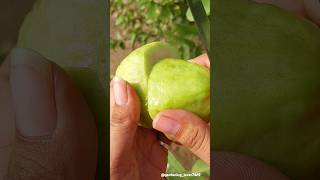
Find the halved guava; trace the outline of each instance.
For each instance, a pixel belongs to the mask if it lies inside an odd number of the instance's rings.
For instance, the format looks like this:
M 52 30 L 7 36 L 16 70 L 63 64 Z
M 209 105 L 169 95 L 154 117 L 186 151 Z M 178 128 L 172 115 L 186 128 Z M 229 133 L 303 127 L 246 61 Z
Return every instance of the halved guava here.
M 116 74 L 119 77 L 129 82 L 137 92 L 140 98 L 142 110 L 140 124 L 145 127 L 152 127 L 152 120 L 156 114 L 165 109 L 182 109 L 191 111 L 205 120 L 209 120 L 210 106 L 210 74 L 209 70 L 199 65 L 178 59 L 178 51 L 172 46 L 163 42 L 153 42 L 137 49 L 128 55 L 121 63 L 117 69 Z
M 149 115 L 148 110 L 147 93 L 148 95 L 148 81 L 149 75 L 154 64 L 161 60 L 165 58 L 178 58 L 178 51 L 172 46 L 166 43 L 162 42 L 154 42 L 143 46 L 137 49 L 132 52 L 121 62 L 116 71 L 116 76 L 117 76 L 129 82 L 133 86 L 140 98 L 141 102 L 141 119 L 140 124 L 145 127 L 152 127 L 152 120 Z

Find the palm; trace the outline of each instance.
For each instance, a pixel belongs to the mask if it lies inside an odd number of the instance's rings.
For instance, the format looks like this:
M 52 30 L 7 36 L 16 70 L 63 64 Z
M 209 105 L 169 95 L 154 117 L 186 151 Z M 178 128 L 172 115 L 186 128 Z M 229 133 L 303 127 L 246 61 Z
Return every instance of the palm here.
M 139 172 L 141 180 L 142 179 L 161 179 L 160 175 L 166 171 L 167 159 L 167 150 L 162 146 L 161 146 L 154 130 L 140 127 L 138 127 L 136 136 L 135 151 L 135 158 L 137 162 Z

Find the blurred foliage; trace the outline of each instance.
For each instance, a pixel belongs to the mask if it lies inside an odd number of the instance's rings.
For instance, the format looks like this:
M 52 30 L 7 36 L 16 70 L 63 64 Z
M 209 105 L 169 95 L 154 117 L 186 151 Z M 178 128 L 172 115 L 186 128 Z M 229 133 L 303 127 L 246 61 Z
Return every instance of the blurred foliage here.
M 129 41 L 132 49 L 134 48 L 136 44 L 145 44 L 151 41 L 164 40 L 172 44 L 178 48 L 181 54 L 181 58 L 186 59 L 192 58 L 202 53 L 203 48 L 199 39 L 197 29 L 193 22 L 188 21 L 186 15 L 188 8 L 187 2 L 184 0 L 112 0 L 110 3 L 111 17 L 114 19 L 115 27 L 121 30 L 113 37 L 111 37 L 110 47 L 113 49 L 118 48 L 128 48 L 125 43 Z

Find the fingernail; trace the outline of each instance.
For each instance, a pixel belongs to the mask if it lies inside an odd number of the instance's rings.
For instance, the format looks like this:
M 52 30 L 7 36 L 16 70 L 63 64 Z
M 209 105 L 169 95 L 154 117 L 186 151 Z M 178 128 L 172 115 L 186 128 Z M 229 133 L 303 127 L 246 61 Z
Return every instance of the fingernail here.
M 153 125 L 154 129 L 155 129 L 169 135 L 173 135 L 172 136 L 176 135 L 176 134 L 180 128 L 180 124 L 175 120 L 170 117 L 162 115 L 158 115 L 153 121 Z
M 17 130 L 22 136 L 29 137 L 47 136 L 52 134 L 55 129 L 57 119 L 55 103 L 53 74 L 50 62 L 37 53 L 30 50 L 19 48 L 14 48 L 10 54 L 10 80 L 15 110 L 16 122 Z
M 113 80 L 113 88 L 115 101 L 117 105 L 123 105 L 127 104 L 128 99 L 127 90 L 127 85 L 125 81 L 120 78 L 116 76 Z

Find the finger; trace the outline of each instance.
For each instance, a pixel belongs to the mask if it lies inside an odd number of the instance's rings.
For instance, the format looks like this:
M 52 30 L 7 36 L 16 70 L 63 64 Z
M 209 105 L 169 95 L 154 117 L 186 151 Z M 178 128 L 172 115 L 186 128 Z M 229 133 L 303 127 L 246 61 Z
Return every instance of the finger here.
M 304 5 L 306 12 L 307 16 L 308 14 L 309 19 L 316 23 L 316 24 L 320 25 L 320 1 L 318 0 L 303 0 Z
M 242 180 L 289 180 L 289 178 L 284 175 L 280 172 L 268 165 L 262 162 L 257 160 L 237 153 L 223 152 L 212 152 L 212 172 L 214 179 L 219 180 L 235 180 L 233 179 Z
M 56 110 L 54 97 L 52 68 L 50 63 L 48 62 L 42 57 L 33 52 L 22 49 L 13 49 L 9 55 L 10 61 L 10 79 L 11 91 L 13 98 L 13 103 L 15 111 L 15 118 L 17 134 L 8 172 L 10 179 L 18 179 L 24 176 L 26 179 L 37 178 L 47 178 L 46 173 L 50 176 L 57 177 L 57 172 L 55 173 L 52 167 L 50 167 L 48 160 L 50 151 L 55 148 L 51 146 L 50 139 L 56 126 Z M 59 164 L 61 159 L 56 159 Z M 41 141 L 47 142 L 43 144 Z
M 129 155 L 133 153 L 131 153 L 137 128 L 138 123 L 140 116 L 140 103 L 137 95 L 132 87 L 128 83 L 123 80 L 119 78 L 115 77 L 111 82 L 110 93 L 110 105 L 111 109 L 110 116 L 110 154 L 111 162 L 115 161 L 119 162 L 121 158 L 125 159 L 124 155 Z
M 153 129 L 138 127 L 137 134 L 136 143 L 136 147 L 138 150 L 136 154 L 136 159 L 140 162 L 144 162 L 148 161 L 150 165 L 146 166 L 142 164 L 140 165 L 144 166 L 139 168 L 140 174 L 142 174 L 146 177 L 151 177 L 156 176 L 153 173 L 156 171 L 161 172 L 165 172 L 167 167 L 167 161 L 168 153 L 167 149 L 160 145 L 160 143 L 157 138 L 155 130 Z M 152 163 L 155 162 L 157 163 Z M 153 178 L 156 179 L 158 178 Z
M 204 55 L 201 55 L 191 60 L 190 61 L 190 62 L 198 64 L 207 68 L 210 68 L 210 62 L 208 57 L 207 54 L 202 54 Z
M 92 179 L 95 175 L 95 171 L 97 151 L 97 138 L 94 124 L 94 120 L 84 100 L 71 81 L 61 69 L 37 53 L 27 49 L 15 48 L 10 55 L 10 81 L 15 111 L 17 136 L 9 170 L 9 176 L 13 179 L 18 179 L 22 177 L 27 180 L 30 179 L 59 179 L 63 177 L 67 179 Z
M 55 101 L 52 64 L 50 63 L 42 57 L 33 52 L 23 49 L 16 48 L 10 52 L 10 64 L 11 62 L 10 71 L 10 81 L 14 105 L 15 109 L 16 125 L 19 134 L 25 137 L 35 137 L 51 136 L 56 127 L 57 119 L 57 113 Z
M 10 90 L 9 77 L 9 68 L 8 59 L 6 59 L 2 65 L 0 67 L 0 179 L 4 179 L 7 175 L 8 167 L 10 160 L 11 153 L 13 146 L 15 134 L 14 112 L 13 111 L 12 99 Z
M 303 17 L 306 17 L 306 14 L 303 6 L 303 2 L 300 0 L 253 0 L 259 3 L 264 3 L 271 4 L 284 9 L 288 11 Z
M 209 127 L 206 122 L 205 122 L 198 117 L 191 113 L 183 110 L 165 110 L 165 111 L 158 113 L 153 122 L 153 127 L 158 130 L 170 136 L 176 141 L 180 143 L 192 151 L 196 155 L 209 165 L 210 163 L 210 131 Z

